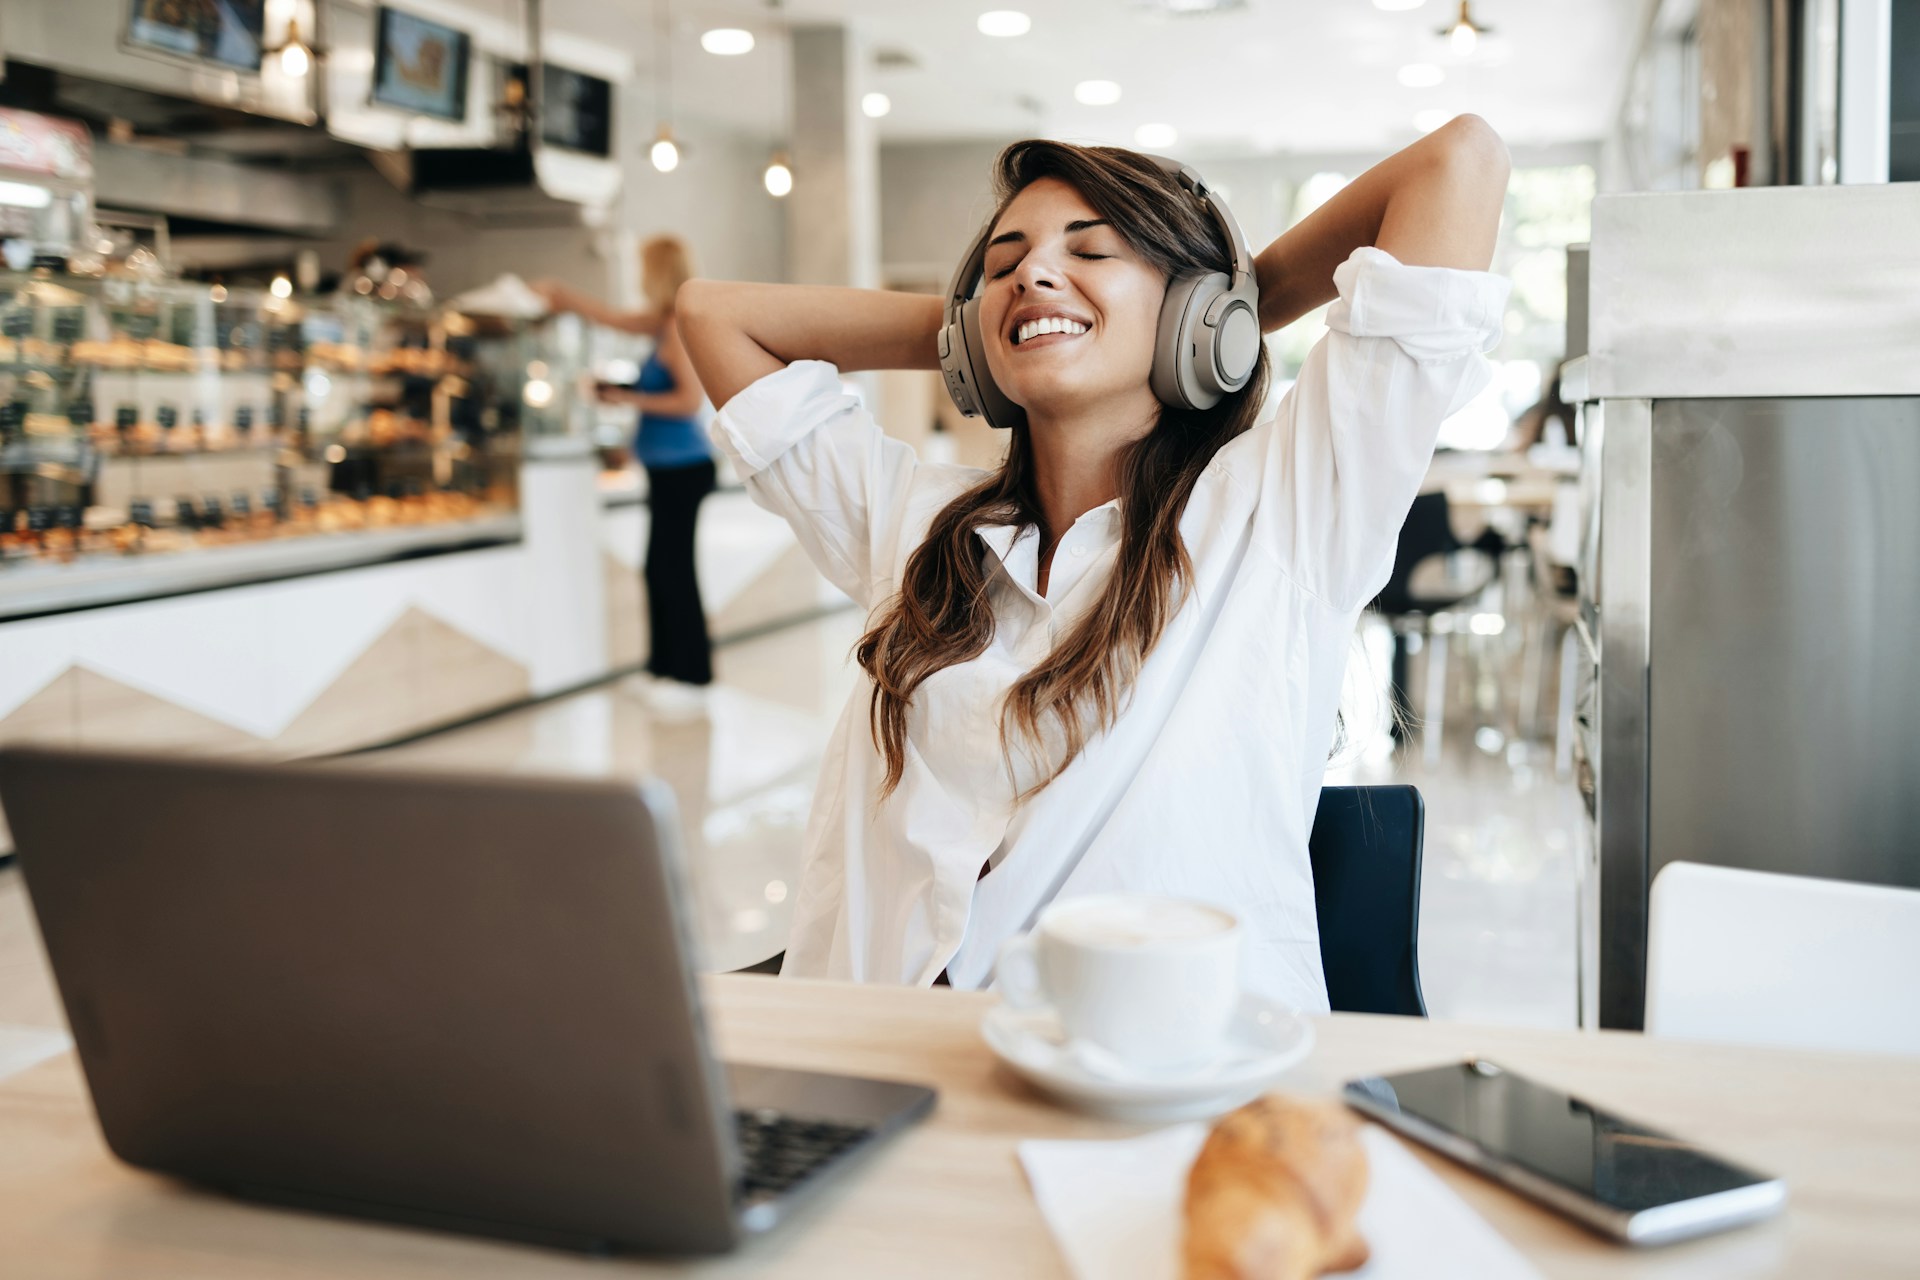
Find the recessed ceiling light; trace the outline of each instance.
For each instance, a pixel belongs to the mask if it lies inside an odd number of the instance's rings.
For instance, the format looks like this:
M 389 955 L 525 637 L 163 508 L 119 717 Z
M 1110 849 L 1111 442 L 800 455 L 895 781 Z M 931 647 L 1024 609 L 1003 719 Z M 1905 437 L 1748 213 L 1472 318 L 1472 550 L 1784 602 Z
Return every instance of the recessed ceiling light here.
M 996 37 L 1017 37 L 1025 34 L 1031 29 L 1031 19 L 1025 12 L 1010 10 L 995 10 L 981 13 L 977 21 L 977 28 L 983 34 Z
M 1094 79 L 1083 81 L 1075 86 L 1074 97 L 1080 104 L 1098 106 L 1110 105 L 1120 100 L 1121 88 L 1117 83 L 1109 80 Z
M 1437 86 L 1444 80 L 1444 71 L 1436 65 L 1428 63 L 1412 63 L 1399 68 L 1398 79 L 1400 84 L 1410 88 L 1425 88 Z
M 1149 150 L 1158 150 L 1173 146 L 1177 142 L 1178 136 L 1177 131 L 1172 125 L 1164 123 L 1148 123 L 1138 127 L 1135 132 L 1134 139 L 1137 146 Z
M 868 92 L 862 98 L 861 103 L 864 114 L 871 118 L 878 118 L 886 116 L 890 111 L 892 106 L 890 98 L 886 94 L 879 92 Z
M 1384 11 L 1397 12 L 1408 11 L 1419 8 L 1425 0 L 1374 0 L 1375 7 Z
M 1416 113 L 1413 120 L 1414 126 L 1422 133 L 1429 133 L 1448 123 L 1455 116 L 1454 112 L 1444 109 L 1428 109 Z
M 701 45 L 706 52 L 721 56 L 738 56 L 749 52 L 754 48 L 755 42 L 752 33 L 744 29 L 730 28 L 718 28 L 705 31 L 701 37 Z

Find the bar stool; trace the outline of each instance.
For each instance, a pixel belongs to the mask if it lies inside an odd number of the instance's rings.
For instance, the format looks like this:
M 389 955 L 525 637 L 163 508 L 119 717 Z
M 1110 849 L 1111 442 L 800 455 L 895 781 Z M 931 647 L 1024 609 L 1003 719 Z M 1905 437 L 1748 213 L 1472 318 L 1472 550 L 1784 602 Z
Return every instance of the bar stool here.
M 1444 490 L 1416 496 L 1400 531 L 1392 575 L 1369 607 L 1388 621 L 1394 636 L 1392 687 L 1395 738 L 1412 715 L 1406 690 L 1410 637 L 1419 636 L 1425 667 L 1422 755 L 1429 768 L 1438 765 L 1443 738 L 1447 679 L 1448 639 L 1453 629 L 1452 612 L 1480 596 L 1497 577 L 1497 564 L 1484 552 L 1463 547 L 1452 528 L 1447 497 Z

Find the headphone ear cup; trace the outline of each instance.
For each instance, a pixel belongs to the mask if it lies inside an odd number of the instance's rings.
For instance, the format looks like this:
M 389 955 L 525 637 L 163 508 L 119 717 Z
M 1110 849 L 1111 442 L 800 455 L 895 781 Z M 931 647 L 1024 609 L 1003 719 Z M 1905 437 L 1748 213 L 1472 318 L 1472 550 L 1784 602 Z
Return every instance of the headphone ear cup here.
M 1009 429 L 1027 424 L 1025 409 L 1007 397 L 995 382 L 988 363 L 979 317 L 980 299 L 972 297 L 961 306 L 958 326 L 962 340 L 954 354 L 964 360 L 963 371 L 973 390 L 973 398 L 979 413 L 992 428 Z
M 942 326 L 938 341 L 938 354 L 944 386 L 951 400 L 963 416 L 976 416 L 980 410 L 971 374 L 966 369 L 966 347 L 962 321 L 957 314 L 950 312 L 951 320 Z
M 1150 382 L 1157 399 L 1170 408 L 1189 410 L 1207 410 L 1218 402 L 1222 394 L 1213 388 L 1214 378 L 1203 378 L 1201 371 L 1214 368 L 1213 332 L 1202 323 L 1213 301 L 1228 291 L 1231 282 L 1225 273 L 1213 272 L 1177 278 L 1169 282 L 1160 315 Z
M 1262 346 L 1257 294 L 1249 287 L 1224 293 L 1202 316 L 1211 351 L 1211 361 L 1202 371 L 1205 381 L 1225 393 L 1237 392 L 1250 381 L 1259 363 Z

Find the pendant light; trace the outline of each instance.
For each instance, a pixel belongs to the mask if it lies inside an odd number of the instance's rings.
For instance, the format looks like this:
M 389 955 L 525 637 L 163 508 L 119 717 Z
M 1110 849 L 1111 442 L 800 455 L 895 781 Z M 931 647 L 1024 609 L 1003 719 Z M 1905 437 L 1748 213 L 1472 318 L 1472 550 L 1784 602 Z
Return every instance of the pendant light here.
M 679 165 L 680 153 L 669 126 L 662 125 L 649 152 L 650 161 L 657 170 L 663 173 L 672 172 Z
M 288 17 L 283 36 L 279 44 L 271 46 L 262 45 L 262 51 L 281 75 L 288 79 L 296 80 L 306 78 L 320 57 L 318 51 L 302 37 L 299 15 L 295 13 Z
M 671 126 L 671 26 L 667 0 L 656 0 L 657 35 L 656 48 L 660 64 L 660 73 L 656 112 L 659 122 L 657 134 L 649 153 L 650 161 L 659 172 L 668 173 L 677 168 L 680 160 L 680 151 Z
M 312 65 L 311 49 L 301 40 L 298 19 L 289 19 L 285 41 L 278 51 L 279 68 L 284 76 L 297 79 L 307 75 Z
M 773 154 L 763 176 L 764 185 L 769 194 L 777 198 L 783 198 L 791 192 L 793 184 L 793 177 L 787 152 L 776 150 Z
M 1438 30 L 1438 34 L 1448 37 L 1453 52 L 1456 56 L 1464 58 L 1473 54 L 1480 36 L 1490 34 L 1493 29 L 1475 22 L 1470 9 L 1471 0 L 1461 0 L 1458 16 L 1455 22 Z
M 769 195 L 775 198 L 784 198 L 792 191 L 794 181 L 789 153 L 783 148 L 776 145 L 763 174 L 763 184 Z M 787 134 L 787 115 L 789 108 L 786 85 L 787 71 L 792 55 L 792 32 L 787 28 L 783 63 L 777 60 L 775 70 L 776 136 Z

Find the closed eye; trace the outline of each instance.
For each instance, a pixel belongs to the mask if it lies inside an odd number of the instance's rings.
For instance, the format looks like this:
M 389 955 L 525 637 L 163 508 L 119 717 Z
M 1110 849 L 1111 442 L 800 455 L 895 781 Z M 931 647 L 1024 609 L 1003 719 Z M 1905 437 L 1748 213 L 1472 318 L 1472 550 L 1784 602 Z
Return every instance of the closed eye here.
M 990 274 L 989 279 L 998 280 L 1010 274 L 1019 263 L 1016 261 L 997 271 Z M 1101 260 L 1113 257 L 1114 255 L 1101 254 L 1085 252 L 1076 252 L 1074 256 L 1086 260 Z

